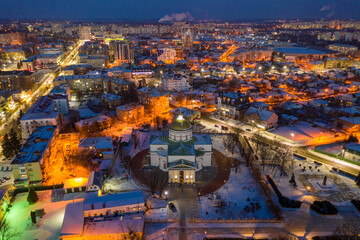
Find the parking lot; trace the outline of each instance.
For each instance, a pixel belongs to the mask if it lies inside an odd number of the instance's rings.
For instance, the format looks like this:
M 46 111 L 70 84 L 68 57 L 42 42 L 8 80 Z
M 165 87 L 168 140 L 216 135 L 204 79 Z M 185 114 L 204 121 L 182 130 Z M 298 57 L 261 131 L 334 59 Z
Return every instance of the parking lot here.
M 9 188 L 13 186 L 13 178 L 12 169 L 10 165 L 10 162 L 12 161 L 1 161 L 0 164 L 0 188 Z

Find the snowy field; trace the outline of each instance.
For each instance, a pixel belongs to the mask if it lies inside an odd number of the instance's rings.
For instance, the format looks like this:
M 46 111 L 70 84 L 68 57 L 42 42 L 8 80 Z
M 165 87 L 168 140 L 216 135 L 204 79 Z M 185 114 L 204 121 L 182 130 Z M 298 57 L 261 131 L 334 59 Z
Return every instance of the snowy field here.
M 18 233 L 17 237 L 14 239 L 28 239 L 55 240 L 59 237 L 65 212 L 66 205 L 71 202 L 76 201 L 72 199 L 79 197 L 77 193 L 65 195 L 68 200 L 53 202 L 51 199 L 51 194 L 52 190 L 45 191 L 41 191 L 37 192 L 39 198 L 38 202 L 32 205 L 29 205 L 27 198 L 28 193 L 21 193 L 17 195 L 8 214 L 7 213 L 6 219 L 14 231 Z M 45 215 L 41 218 L 37 217 L 37 224 L 32 224 L 30 216 L 30 212 L 39 209 L 45 209 Z
M 324 137 L 333 137 L 333 134 L 329 132 L 325 132 L 322 128 L 318 127 L 313 127 L 310 123 L 306 122 L 299 122 L 292 126 L 283 126 L 276 129 L 269 131 L 272 133 L 283 137 L 293 141 L 304 141 L 311 140 L 315 138 Z
M 233 155 L 231 151 L 227 151 L 225 146 L 224 145 L 224 138 L 228 137 L 225 135 L 210 134 L 213 145 L 213 148 L 217 150 L 223 154 L 227 157 L 234 158 L 236 158 L 240 156 L 240 150 L 238 145 L 236 146 L 235 147 Z
M 200 216 L 204 219 L 213 219 L 220 218 L 231 219 L 229 218 L 238 219 L 250 218 L 261 219 L 274 218 L 274 214 L 267 208 L 265 199 L 261 192 L 260 188 L 256 183 L 251 173 L 251 170 L 242 165 L 235 175 L 235 169 L 231 169 L 231 174 L 227 183 L 215 193 L 220 195 L 222 200 L 222 207 L 212 207 L 212 194 L 202 197 L 200 201 Z

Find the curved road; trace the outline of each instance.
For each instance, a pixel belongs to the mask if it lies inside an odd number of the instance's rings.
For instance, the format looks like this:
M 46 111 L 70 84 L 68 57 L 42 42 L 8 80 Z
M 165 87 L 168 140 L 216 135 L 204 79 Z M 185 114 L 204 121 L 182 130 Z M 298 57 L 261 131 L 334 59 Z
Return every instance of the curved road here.
M 357 176 L 360 172 L 358 167 L 356 166 L 352 167 L 351 165 L 347 165 L 347 163 L 343 164 L 342 164 L 331 159 L 331 157 L 327 158 L 319 156 L 310 152 L 304 147 L 292 146 L 293 148 L 293 152 L 299 155 L 307 158 L 314 161 L 328 165 L 341 170 L 350 174 Z M 251 137 L 253 133 L 246 131 L 240 127 L 236 127 L 231 124 L 212 118 L 207 117 L 201 121 L 205 121 L 206 125 L 213 126 L 213 124 L 218 124 L 219 126 L 221 125 L 229 127 L 229 129 L 234 131 L 235 128 L 241 131 L 242 134 Z M 264 135 L 265 137 L 270 139 L 271 137 L 268 135 Z M 283 144 L 290 145 L 287 143 L 283 142 Z

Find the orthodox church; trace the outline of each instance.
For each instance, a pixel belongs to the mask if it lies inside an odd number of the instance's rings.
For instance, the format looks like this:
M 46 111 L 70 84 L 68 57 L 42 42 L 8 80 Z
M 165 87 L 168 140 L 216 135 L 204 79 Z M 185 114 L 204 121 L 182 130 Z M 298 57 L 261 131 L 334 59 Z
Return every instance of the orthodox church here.
M 161 170 L 169 172 L 169 183 L 195 183 L 195 175 L 196 171 L 200 170 L 204 167 L 211 166 L 212 152 L 212 142 L 209 134 L 201 134 L 193 136 L 192 129 L 192 125 L 180 114 L 169 126 L 169 133 L 167 137 L 166 135 L 160 136 L 152 135 L 150 139 L 150 156 L 151 166 L 158 166 Z

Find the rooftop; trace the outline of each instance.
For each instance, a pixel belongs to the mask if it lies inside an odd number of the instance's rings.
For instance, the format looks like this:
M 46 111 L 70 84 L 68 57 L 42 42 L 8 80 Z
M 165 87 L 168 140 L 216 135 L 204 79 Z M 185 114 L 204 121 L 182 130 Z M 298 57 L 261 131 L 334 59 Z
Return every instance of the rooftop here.
M 164 93 L 159 91 L 158 89 L 147 87 L 143 87 L 143 88 L 136 90 L 139 92 L 147 93 L 149 96 L 154 97 L 158 97 L 168 95 L 168 93 Z
M 100 196 L 99 197 L 97 192 L 94 192 L 86 193 L 84 203 L 84 211 L 89 211 L 99 209 L 107 208 L 137 204 L 142 204 L 144 203 L 144 199 L 143 192 L 141 191 L 131 191 L 129 192 L 125 192 L 110 194 Z
M 25 143 L 21 148 L 19 152 L 16 156 L 11 163 L 12 164 L 23 164 L 33 162 L 38 162 L 42 160 L 43 154 L 44 152 L 48 147 L 50 141 L 53 137 L 56 129 L 58 127 L 54 126 L 38 126 L 33 132 Z
M 64 217 L 60 236 L 69 236 L 67 235 L 76 236 L 81 236 L 83 232 L 84 219 L 83 208 L 83 203 L 82 201 L 80 202 L 76 202 L 67 204 Z

